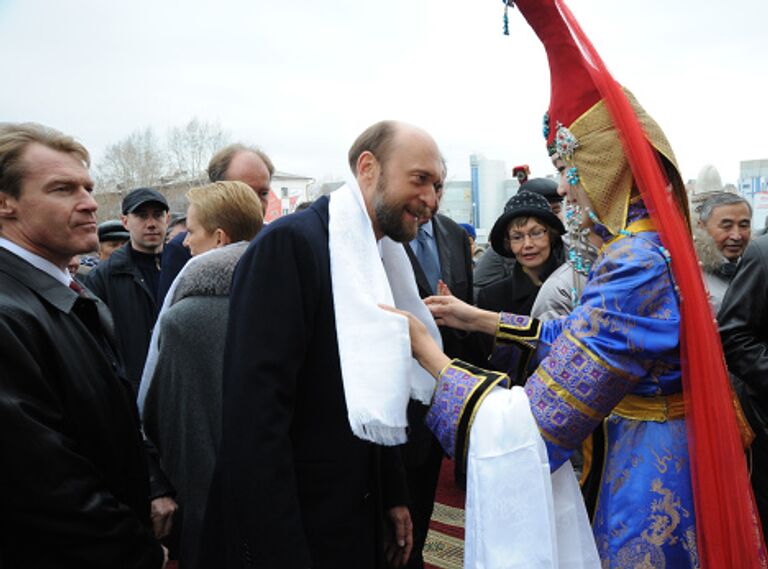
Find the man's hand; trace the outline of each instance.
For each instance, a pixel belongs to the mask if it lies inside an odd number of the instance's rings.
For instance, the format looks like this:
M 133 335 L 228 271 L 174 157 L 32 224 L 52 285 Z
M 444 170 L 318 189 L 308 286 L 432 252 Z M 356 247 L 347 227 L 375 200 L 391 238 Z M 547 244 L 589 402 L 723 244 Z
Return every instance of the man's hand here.
M 385 554 L 388 565 L 393 568 L 397 568 L 404 567 L 410 556 L 413 545 L 413 528 L 410 513 L 407 507 L 403 506 L 397 506 L 387 510 L 387 519 L 390 531 L 386 537 L 385 550 Z
M 174 512 L 177 510 L 178 506 L 174 499 L 170 497 L 159 497 L 151 501 L 151 519 L 155 536 L 158 539 L 165 537 L 170 533 L 172 526 Z

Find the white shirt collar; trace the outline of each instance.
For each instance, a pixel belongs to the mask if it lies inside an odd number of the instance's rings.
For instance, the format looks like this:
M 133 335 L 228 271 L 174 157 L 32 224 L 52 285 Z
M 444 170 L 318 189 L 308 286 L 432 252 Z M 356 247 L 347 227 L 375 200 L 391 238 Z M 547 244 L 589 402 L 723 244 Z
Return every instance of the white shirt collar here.
M 63 285 L 68 286 L 73 279 L 66 269 L 63 270 L 44 258 L 28 250 L 5 238 L 0 237 L 0 246 L 31 264 L 36 268 L 44 272 L 62 283 Z

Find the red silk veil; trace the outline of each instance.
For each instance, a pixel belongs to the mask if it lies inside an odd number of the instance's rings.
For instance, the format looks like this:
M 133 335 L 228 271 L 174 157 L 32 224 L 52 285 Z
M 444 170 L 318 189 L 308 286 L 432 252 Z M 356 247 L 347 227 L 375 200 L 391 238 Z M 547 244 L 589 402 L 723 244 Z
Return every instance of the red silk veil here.
M 635 180 L 664 245 L 671 255 L 671 265 L 681 296 L 681 357 L 683 386 L 697 532 L 697 543 L 701 567 L 707 569 L 746 569 L 767 567 L 765 549 L 737 423 L 728 376 L 721 345 L 687 224 L 670 191 L 658 157 L 649 142 L 626 96 L 607 68 L 563 0 L 554 0 L 585 60 L 587 69 L 603 99 L 619 134 Z

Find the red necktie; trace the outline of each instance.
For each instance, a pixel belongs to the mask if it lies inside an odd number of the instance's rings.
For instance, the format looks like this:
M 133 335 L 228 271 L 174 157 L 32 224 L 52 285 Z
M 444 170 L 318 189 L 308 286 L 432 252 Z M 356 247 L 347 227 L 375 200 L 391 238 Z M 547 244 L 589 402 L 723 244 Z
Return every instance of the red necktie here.
M 86 296 L 85 291 L 85 290 L 78 282 L 73 279 L 73 280 L 70 281 L 69 288 L 76 292 L 79 296 L 84 297 Z

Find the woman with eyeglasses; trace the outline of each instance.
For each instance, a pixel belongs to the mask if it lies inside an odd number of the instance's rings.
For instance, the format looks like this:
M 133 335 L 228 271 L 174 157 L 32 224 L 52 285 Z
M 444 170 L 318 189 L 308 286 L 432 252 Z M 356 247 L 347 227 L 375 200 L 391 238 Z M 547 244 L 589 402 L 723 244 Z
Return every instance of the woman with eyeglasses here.
M 551 208 L 548 201 L 540 194 L 522 190 L 507 202 L 504 211 L 491 229 L 490 242 L 495 252 L 504 257 L 514 257 L 516 262 L 511 275 L 479 290 L 476 301 L 477 307 L 495 312 L 508 312 L 523 315 L 529 315 L 542 283 L 564 262 L 564 248 L 561 236 L 565 231 L 563 224 Z M 493 350 L 493 338 L 483 334 L 476 337 L 479 353 L 474 359 L 476 364 L 506 371 L 502 361 L 496 361 L 496 357 L 487 361 Z

